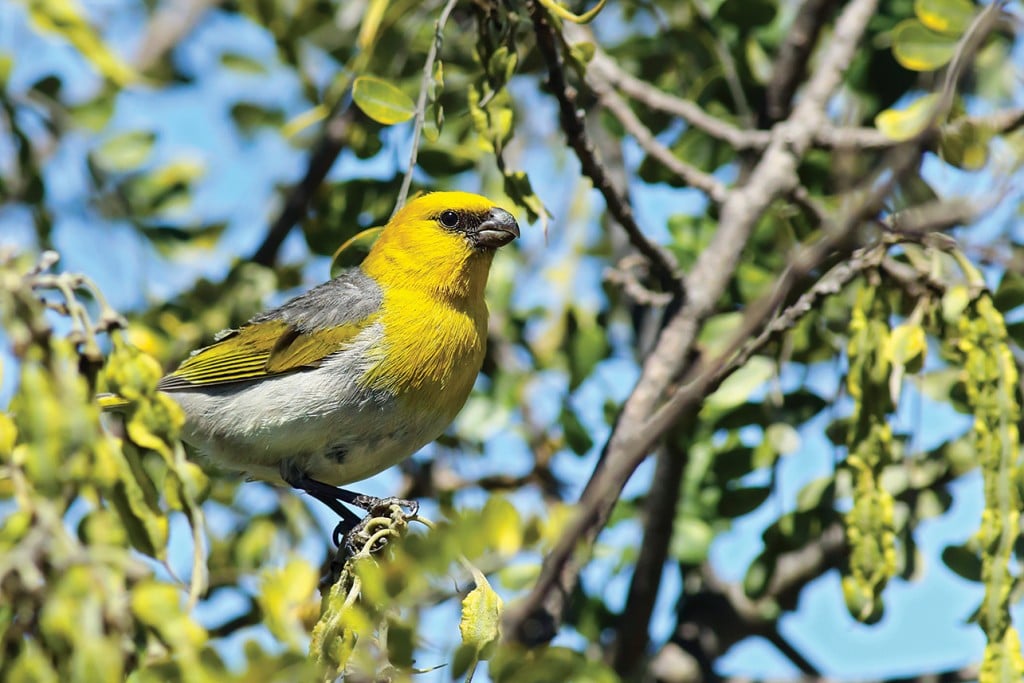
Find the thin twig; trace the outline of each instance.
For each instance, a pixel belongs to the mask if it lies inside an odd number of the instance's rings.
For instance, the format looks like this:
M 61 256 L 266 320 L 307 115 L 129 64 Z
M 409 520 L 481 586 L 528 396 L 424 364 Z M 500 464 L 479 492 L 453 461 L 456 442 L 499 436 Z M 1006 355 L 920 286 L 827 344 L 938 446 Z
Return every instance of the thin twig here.
M 605 53 L 597 47 L 587 69 L 588 80 L 603 81 L 619 89 L 627 95 L 651 108 L 678 116 L 693 126 L 717 139 L 723 140 L 738 151 L 764 148 L 770 140 L 770 131 L 744 130 L 706 112 L 698 105 L 686 99 L 669 94 L 622 69 Z M 580 27 L 566 26 L 565 31 L 567 40 L 574 42 L 592 42 L 594 38 L 587 30 Z
M 527 5 L 535 30 L 539 50 L 547 65 L 549 86 L 559 104 L 561 126 L 571 146 L 579 159 L 583 173 L 590 178 L 596 188 L 604 198 L 608 211 L 625 231 L 631 244 L 651 262 L 651 267 L 665 289 L 682 293 L 682 282 L 676 274 L 676 268 L 664 251 L 648 239 L 636 221 L 632 208 L 624 196 L 614 185 L 607 172 L 598 159 L 594 147 L 588 137 L 583 117 L 577 106 L 575 93 L 566 82 L 563 58 L 557 46 L 555 32 L 545 11 L 537 2 L 530 1 Z
M 602 106 L 615 116 L 627 131 L 648 154 L 692 187 L 701 190 L 717 203 L 724 202 L 727 191 L 726 186 L 711 175 L 704 172 L 678 158 L 666 147 L 656 140 L 654 135 L 633 112 L 625 101 L 610 86 L 598 79 L 588 79 L 587 83 L 598 97 Z
M 341 107 L 326 123 L 321 138 L 310 158 L 304 178 L 290 190 L 281 212 L 269 229 L 262 242 L 249 260 L 260 265 L 271 266 L 276 260 L 278 252 L 288 234 L 298 222 L 305 217 L 314 194 L 323 181 L 347 142 L 348 130 L 356 115 L 356 109 L 348 105 L 344 98 Z
M 418 155 L 419 143 L 423 128 L 425 124 L 427 99 L 430 86 L 433 79 L 434 64 L 443 41 L 443 31 L 450 15 L 459 0 L 448 0 L 434 26 L 434 35 L 424 65 L 417 102 L 409 160 L 393 213 L 398 211 L 405 203 L 407 199 Z
M 692 126 L 714 138 L 725 142 L 738 151 L 765 149 L 773 138 L 770 130 L 743 129 L 708 113 L 696 103 L 666 92 L 624 70 L 605 53 L 598 48 L 588 65 L 588 80 L 607 82 L 631 98 L 653 109 L 677 116 Z M 899 143 L 874 128 L 850 126 L 836 126 L 826 122 L 814 135 L 813 142 L 815 147 L 861 150 L 880 150 L 895 147 Z M 963 117 L 950 123 L 948 132 L 955 133 L 958 127 L 977 127 L 996 133 L 1007 133 L 1024 126 L 1024 108 L 1017 107 L 989 114 Z M 593 36 L 582 27 L 566 26 L 566 38 L 571 41 L 593 41 Z

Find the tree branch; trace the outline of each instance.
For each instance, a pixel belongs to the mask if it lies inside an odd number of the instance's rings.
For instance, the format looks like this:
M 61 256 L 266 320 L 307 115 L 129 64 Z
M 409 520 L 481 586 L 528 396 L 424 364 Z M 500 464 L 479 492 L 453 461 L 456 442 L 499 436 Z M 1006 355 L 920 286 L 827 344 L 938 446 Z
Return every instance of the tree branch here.
M 544 8 L 532 0 L 527 5 L 533 23 L 539 49 L 547 65 L 549 86 L 559 105 L 561 127 L 580 162 L 583 173 L 590 178 L 596 188 L 603 196 L 609 212 L 625 231 L 631 244 L 650 261 L 652 269 L 666 290 L 681 293 L 681 281 L 676 274 L 676 268 L 664 251 L 648 239 L 636 221 L 632 208 L 622 192 L 615 187 L 611 179 L 597 157 L 596 151 L 587 134 L 583 117 L 577 105 L 575 93 L 566 82 L 564 70 L 564 60 L 558 48 L 554 31 Z
M 644 657 L 649 638 L 649 624 L 668 555 L 680 493 L 680 486 L 688 458 L 686 452 L 677 450 L 671 444 L 664 444 L 659 450 L 651 487 L 646 500 L 643 536 L 623 612 L 617 623 L 615 639 L 611 646 L 608 659 L 615 670 L 623 679 L 627 679 Z
M 327 120 L 321 137 L 309 161 L 306 172 L 302 180 L 290 190 L 280 214 L 269 229 L 262 243 L 252 256 L 251 261 L 264 266 L 272 266 L 276 260 L 278 252 L 288 234 L 295 225 L 306 216 L 312 197 L 327 175 L 340 153 L 347 143 L 349 127 L 355 118 L 355 108 L 342 104 L 343 109 L 339 110 Z
M 666 147 L 656 140 L 654 135 L 638 118 L 623 99 L 606 83 L 598 79 L 588 79 L 587 83 L 598 97 L 600 104 L 615 116 L 627 131 L 648 154 L 691 186 L 702 191 L 718 204 L 725 200 L 727 188 L 714 177 L 679 159 Z
M 838 0 L 804 0 L 789 30 L 785 41 L 779 50 L 765 94 L 765 108 L 762 125 L 766 127 L 788 116 L 793 96 L 806 71 L 811 55 L 820 33 L 828 18 L 839 4 Z
M 765 149 L 772 140 L 772 130 L 742 129 L 705 111 L 695 103 L 663 91 L 651 84 L 630 74 L 619 66 L 605 53 L 598 48 L 587 68 L 588 83 L 603 83 L 614 87 L 633 99 L 653 109 L 677 116 L 688 124 L 740 151 Z M 836 126 L 826 122 L 814 133 L 813 144 L 817 147 L 860 150 L 881 150 L 896 146 L 899 142 L 886 136 L 875 128 Z M 963 117 L 951 123 L 949 132 L 955 133 L 960 126 L 980 127 L 998 134 L 1016 130 L 1024 124 L 1024 108 L 1018 107 L 989 114 Z M 568 39 L 576 41 L 593 41 L 593 37 L 583 27 L 567 26 L 565 32 Z
M 134 65 L 139 72 L 145 72 L 152 68 L 186 36 L 208 10 L 220 4 L 222 0 L 166 0 L 154 12 L 145 30 Z
M 692 383 L 688 391 L 680 391 L 665 405 L 656 409 L 666 390 L 682 369 L 698 330 L 729 283 L 741 253 L 757 220 L 774 200 L 797 186 L 796 165 L 825 120 L 826 103 L 838 84 L 877 5 L 877 0 L 852 0 L 840 15 L 829 47 L 792 116 L 773 130 L 773 139 L 745 185 L 731 192 L 722 207 L 720 225 L 708 248 L 701 255 L 687 281 L 687 300 L 663 331 L 643 366 L 640 379 L 626 402 L 600 460 L 581 497 L 578 514 L 546 559 L 535 587 L 521 603 L 508 610 L 505 621 L 505 637 L 528 643 L 549 640 L 559 628 L 568 597 L 577 585 L 580 568 L 576 556 L 577 545 L 589 547 L 603 527 L 625 483 L 668 427 L 704 395 L 714 382 L 714 373 L 709 372 L 703 381 Z M 533 5 L 539 42 L 544 31 L 551 32 L 542 13 Z
M 644 535 L 624 611 L 619 620 L 616 639 L 611 650 L 611 662 L 621 676 L 628 676 L 642 658 L 647 644 L 648 624 L 670 540 L 675 508 L 678 502 L 679 482 L 687 459 L 685 452 L 675 452 L 666 446 L 659 451 L 656 469 L 647 501 Z M 914 241 L 929 240 L 934 231 L 948 230 L 954 226 L 971 222 L 995 206 L 995 201 L 979 209 L 959 200 L 935 202 L 894 214 L 885 221 L 888 226 L 900 226 L 900 232 L 877 244 L 859 249 L 839 262 L 793 303 L 772 318 L 737 354 L 721 371 L 726 374 L 746 363 L 752 355 L 784 332 L 794 327 L 804 315 L 818 308 L 822 300 L 837 293 L 858 275 L 866 270 L 883 265 L 889 246 L 904 236 Z M 763 608 L 748 609 L 748 614 L 763 613 Z M 797 653 L 786 653 L 792 660 Z M 777 588 L 768 594 L 779 593 Z

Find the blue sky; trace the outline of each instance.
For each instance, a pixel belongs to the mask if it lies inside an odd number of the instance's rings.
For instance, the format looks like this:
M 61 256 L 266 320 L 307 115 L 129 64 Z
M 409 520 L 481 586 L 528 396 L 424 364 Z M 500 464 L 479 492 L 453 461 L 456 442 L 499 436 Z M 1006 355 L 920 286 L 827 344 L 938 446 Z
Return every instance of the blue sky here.
M 111 129 L 147 129 L 159 134 L 153 164 L 189 157 L 204 165 L 205 175 L 190 207 L 171 219 L 185 226 L 199 219 L 229 221 L 229 228 L 216 252 L 194 252 L 168 263 L 149 251 L 126 225 L 97 222 L 88 205 L 88 183 L 79 159 L 97 141 L 83 134 L 70 135 L 45 168 L 64 269 L 88 273 L 122 311 L 174 296 L 200 276 L 218 277 L 239 255 L 252 253 L 279 207 L 275 186 L 293 182 L 304 172 L 304 154 L 270 133 L 241 138 L 234 134 L 228 110 L 239 99 L 277 104 L 291 117 L 306 109 L 296 79 L 277 65 L 273 42 L 263 30 L 236 16 L 216 11 L 175 53 L 179 64 L 196 80 L 158 92 L 139 87 L 121 97 Z M 893 581 L 886 593 L 886 616 L 875 626 L 860 625 L 847 615 L 835 571 L 824 576 L 805 591 L 797 612 L 782 619 L 783 634 L 826 674 L 852 679 L 959 667 L 979 659 L 984 640 L 979 629 L 965 621 L 981 599 L 981 587 L 956 577 L 937 559 L 944 545 L 964 542 L 977 528 L 981 507 L 980 478 L 972 475 L 953 485 L 955 504 L 948 514 L 920 525 L 916 539 L 926 559 L 921 577 L 913 582 Z M 513 84 L 513 93 L 522 110 L 531 112 L 531 141 L 515 158 L 555 216 L 547 241 L 536 226 L 525 229 L 520 246 L 533 266 L 531 283 L 517 280 L 516 307 L 549 306 L 551 296 L 573 296 L 581 307 L 598 307 L 604 299 L 599 286 L 603 264 L 591 258 L 580 259 L 568 289 L 551 286 L 575 244 L 595 239 L 602 202 L 593 190 L 578 204 L 578 166 L 565 150 L 552 161 L 549 140 L 558 117 L 551 100 L 538 96 L 531 82 Z M 760 533 L 781 511 L 792 509 L 801 486 L 834 470 L 837 454 L 821 432 L 829 417 L 825 414 L 801 428 L 802 448 L 780 461 L 776 489 L 769 501 L 716 539 L 711 551 L 712 562 L 724 578 L 740 580 L 749 562 L 760 550 Z M 15 55 L 10 90 L 19 92 L 45 74 L 58 73 L 73 96 L 86 98 L 99 81 L 67 46 L 27 29 L 23 7 L 5 2 L 0 5 L 0 52 Z M 602 406 L 607 398 L 622 400 L 638 374 L 634 363 L 623 353 L 605 362 L 572 400 L 599 445 L 607 435 Z M 703 206 L 697 193 L 634 182 L 631 188 L 640 222 L 656 240 L 667 240 L 666 219 L 673 213 L 699 213 Z M 458 465 L 466 476 L 528 468 L 530 458 L 510 416 L 495 420 L 483 459 L 467 459 Z M 932 440 L 967 429 L 965 419 L 907 389 L 896 422 Z M 721 674 L 779 677 L 797 671 L 763 640 L 741 642 L 722 662 Z M 384 177 L 407 156 L 409 127 L 399 127 L 387 135 L 387 153 L 369 163 L 344 153 L 332 171 L 331 178 Z M 130 55 L 141 16 L 129 1 L 88 3 L 92 13 L 108 18 L 107 35 L 114 47 Z M 558 373 L 544 373 L 532 382 L 530 403 L 541 419 L 555 421 L 567 383 Z M 583 575 L 589 589 L 603 592 L 612 608 L 623 605 L 629 577 L 614 572 L 610 561 L 598 559 Z M 29 217 L 17 209 L 0 206 L 0 243 L 33 249 Z M 653 621 L 655 636 L 669 635 L 679 575 L 669 568 Z M 595 465 L 596 451 L 583 458 L 564 453 L 555 460 L 557 474 L 581 488 Z M 269 68 L 265 76 L 227 75 L 218 68 L 220 54 L 231 51 L 257 59 Z M 808 381 L 825 398 L 841 396 L 835 367 L 814 368 Z M 988 181 L 955 173 L 934 161 L 928 171 L 941 188 Z M 359 486 L 365 493 L 385 495 L 397 489 L 397 473 L 386 472 Z M 173 566 L 188 574 L 188 531 L 176 524 Z M 608 531 L 601 540 L 612 546 L 636 542 L 638 526 L 628 522 Z M 230 595 L 200 609 L 199 618 L 218 624 L 232 608 Z M 11 357 L 3 355 L 0 405 L 6 405 L 16 379 Z M 283 258 L 289 262 L 307 258 L 305 246 L 296 230 L 284 246 Z M 256 509 L 267 502 L 268 490 L 261 484 L 243 485 L 241 496 Z M 629 483 L 627 495 L 643 493 L 651 479 L 651 463 L 645 463 Z M 455 610 L 445 607 L 430 614 L 439 632 L 454 632 Z M 314 257 L 305 272 L 308 285 L 327 278 L 328 260 Z M 318 562 L 323 548 L 313 538 L 298 551 Z M 538 509 L 537 497 L 526 491 L 515 498 L 524 509 Z M 483 494 L 468 491 L 458 502 L 469 507 L 482 504 Z M 313 505 L 324 529 L 334 527 L 330 512 Z M 641 154 L 634 146 L 626 146 L 626 164 L 635 168 Z M 459 183 L 468 189 L 479 189 L 476 179 L 466 175 Z M 0 169 L 11 150 L 0 137 Z M 224 651 L 240 657 L 240 642 L 233 642 Z M 267 641 L 267 635 L 256 627 L 246 634 Z M 449 680 L 443 670 L 426 678 Z M 562 642 L 579 643 L 570 632 Z

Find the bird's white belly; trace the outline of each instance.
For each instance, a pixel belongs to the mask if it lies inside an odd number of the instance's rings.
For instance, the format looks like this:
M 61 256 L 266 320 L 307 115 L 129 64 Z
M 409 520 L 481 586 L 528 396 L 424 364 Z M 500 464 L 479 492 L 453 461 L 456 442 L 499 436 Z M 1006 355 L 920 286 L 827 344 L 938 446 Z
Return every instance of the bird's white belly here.
M 389 392 L 366 389 L 355 382 L 363 374 L 366 355 L 356 348 L 329 359 L 321 367 L 261 379 L 253 382 L 229 384 L 168 392 L 184 409 L 187 419 L 182 438 L 221 467 L 280 484 L 280 464 L 288 458 L 313 478 L 332 485 L 341 485 L 366 478 L 403 460 L 441 434 L 447 425 L 446 418 L 435 411 L 415 410 L 400 404 Z

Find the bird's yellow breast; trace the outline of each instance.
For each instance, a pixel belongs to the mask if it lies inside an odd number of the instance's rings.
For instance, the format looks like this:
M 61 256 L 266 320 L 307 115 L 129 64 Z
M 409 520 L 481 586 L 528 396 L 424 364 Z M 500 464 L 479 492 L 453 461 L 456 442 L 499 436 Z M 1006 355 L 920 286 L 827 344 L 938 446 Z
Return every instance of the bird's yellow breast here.
M 467 399 L 483 361 L 486 341 L 487 311 L 482 295 L 469 302 L 451 302 L 426 295 L 421 289 L 390 289 L 385 291 L 380 313 L 383 338 L 378 356 L 361 382 L 369 388 L 390 391 L 400 401 L 418 409 L 437 411 L 448 421 L 454 418 Z

